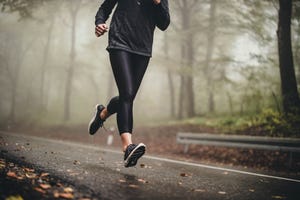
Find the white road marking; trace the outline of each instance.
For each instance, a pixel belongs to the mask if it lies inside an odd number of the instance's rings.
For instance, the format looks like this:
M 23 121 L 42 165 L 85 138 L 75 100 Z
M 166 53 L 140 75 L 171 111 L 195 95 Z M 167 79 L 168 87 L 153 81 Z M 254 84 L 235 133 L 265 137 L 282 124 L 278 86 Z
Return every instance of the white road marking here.
M 217 170 L 232 172 L 236 173 L 249 175 L 261 177 L 276 179 L 281 180 L 296 182 L 300 183 L 300 180 L 288 178 L 283 177 L 275 176 L 268 175 L 245 171 L 232 169 L 228 168 L 218 167 L 202 164 L 193 163 L 189 162 L 175 160 L 164 158 L 157 157 L 151 156 L 144 156 L 144 157 L 155 160 L 167 162 L 178 164 L 186 165 L 191 166 L 203 168 L 205 168 Z
M 296 179 L 289 178 L 277 176 L 275 176 L 263 174 L 238 170 L 227 168 L 219 167 L 208 165 L 195 163 L 176 160 L 165 158 L 164 158 L 153 156 L 146 155 L 142 157 L 163 162 L 165 162 L 183 165 L 209 169 L 216 170 L 231 172 L 248 175 L 260 177 L 275 179 L 280 180 L 295 182 L 300 183 L 300 180 Z M 27 136 L 23 135 L 4 132 L 0 131 L 1 134 L 5 134 L 6 135 L 19 137 L 30 138 L 37 140 L 46 141 L 54 143 L 58 143 L 67 144 L 71 146 L 75 146 L 80 147 L 93 149 L 111 153 L 120 154 L 124 155 L 123 154 L 123 152 L 110 149 L 102 148 L 94 146 L 87 145 L 85 144 L 67 141 L 57 140 L 51 139 L 32 136 Z

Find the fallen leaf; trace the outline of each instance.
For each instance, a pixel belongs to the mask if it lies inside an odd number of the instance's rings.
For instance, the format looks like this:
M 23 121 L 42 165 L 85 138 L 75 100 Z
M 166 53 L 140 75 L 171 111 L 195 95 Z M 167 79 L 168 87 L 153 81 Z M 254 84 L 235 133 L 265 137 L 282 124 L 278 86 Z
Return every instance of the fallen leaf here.
M 40 177 L 42 177 L 49 176 L 49 173 L 41 173 Z
M 192 189 L 193 192 L 205 192 L 205 190 L 203 189 Z
M 59 193 L 59 197 L 67 199 L 73 199 L 74 197 L 75 196 L 71 193 Z
M 185 177 L 190 176 L 186 173 L 180 173 L 180 176 Z
M 6 168 L 5 167 L 5 165 L 1 163 L 0 164 L 0 169 Z
M 23 169 L 27 172 L 34 172 L 36 170 L 28 168 L 25 168 Z
M 62 187 L 62 184 L 61 183 L 57 183 L 56 184 L 58 187 Z
M 69 193 L 71 193 L 75 190 L 71 189 L 73 188 L 68 187 L 64 188 L 64 192 Z
M 147 183 L 149 182 L 143 179 L 138 179 L 138 182 Z
M 10 196 L 5 199 L 6 200 L 23 200 L 23 199 L 20 195 L 16 195 L 14 196 Z
M 9 171 L 8 173 L 7 171 L 7 176 L 10 177 L 15 178 L 21 180 L 24 178 L 21 176 L 16 175 L 16 173 L 11 171 Z
M 55 198 L 59 198 L 59 194 L 56 190 L 55 192 L 54 190 L 53 195 Z
M 51 188 L 51 185 L 47 184 L 40 184 L 40 187 L 43 189 L 47 189 Z
M 286 197 L 284 196 L 275 195 L 271 197 L 273 198 L 271 199 L 286 199 Z
M 32 179 L 37 178 L 37 175 L 33 173 L 26 173 L 25 175 L 27 178 Z
M 222 194 L 223 195 L 227 193 L 224 191 L 219 191 L 218 194 Z
M 46 191 L 40 188 L 36 187 L 33 189 L 43 194 L 47 193 L 46 192 Z
M 123 183 L 127 182 L 125 180 L 121 179 L 120 178 L 119 182 Z
M 80 162 L 76 160 L 74 160 L 73 164 L 75 165 L 80 164 Z
M 140 164 L 140 165 L 141 168 L 145 168 L 146 165 L 144 164 Z
M 182 182 L 179 181 L 178 184 L 181 185 L 182 185 Z
M 128 185 L 130 188 L 139 188 L 139 186 L 137 185 L 132 184 Z
M 256 190 L 252 189 L 249 189 L 250 192 L 254 192 Z

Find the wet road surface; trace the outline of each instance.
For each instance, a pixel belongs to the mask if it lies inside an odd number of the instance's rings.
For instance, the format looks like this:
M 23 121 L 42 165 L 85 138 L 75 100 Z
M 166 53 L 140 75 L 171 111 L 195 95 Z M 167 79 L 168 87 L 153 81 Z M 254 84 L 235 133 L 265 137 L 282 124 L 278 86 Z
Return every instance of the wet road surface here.
M 23 160 L 27 163 L 32 164 L 40 169 L 54 174 L 58 177 L 71 183 L 76 187 L 87 188 L 92 191 L 96 195 L 98 199 L 215 199 L 236 199 L 240 200 L 255 199 L 257 200 L 262 199 L 300 199 L 300 180 L 291 178 L 286 179 L 279 177 L 267 176 L 230 169 L 190 163 L 151 156 L 147 155 L 140 159 L 138 165 L 133 168 L 125 168 L 123 165 L 123 153 L 109 149 L 105 149 L 91 145 L 25 136 L 14 134 L 0 132 L 1 145 L 0 150 L 6 152 L 7 156 L 17 160 Z

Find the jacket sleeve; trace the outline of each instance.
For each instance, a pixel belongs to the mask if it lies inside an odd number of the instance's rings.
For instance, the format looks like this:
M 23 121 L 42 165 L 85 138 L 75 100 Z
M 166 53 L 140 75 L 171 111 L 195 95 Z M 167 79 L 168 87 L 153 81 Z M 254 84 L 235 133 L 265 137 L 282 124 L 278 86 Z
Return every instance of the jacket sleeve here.
M 99 8 L 97 13 L 95 17 L 95 25 L 97 26 L 99 24 L 105 23 L 112 11 L 118 0 L 104 0 L 104 1 Z
M 162 0 L 160 1 L 162 2 L 157 5 L 155 5 L 155 17 L 156 25 L 159 29 L 163 31 L 167 29 L 170 23 L 170 16 L 169 11 L 168 0 Z

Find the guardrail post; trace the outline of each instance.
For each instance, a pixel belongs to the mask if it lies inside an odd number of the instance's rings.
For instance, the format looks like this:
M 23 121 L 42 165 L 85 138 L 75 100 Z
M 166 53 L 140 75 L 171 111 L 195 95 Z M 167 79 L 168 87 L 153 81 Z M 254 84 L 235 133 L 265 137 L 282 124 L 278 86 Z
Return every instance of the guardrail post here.
M 187 153 L 189 148 L 189 144 L 185 144 L 184 149 L 184 153 Z

